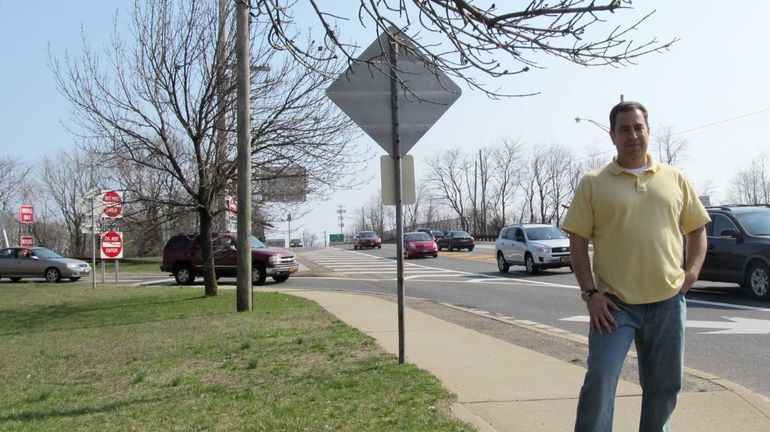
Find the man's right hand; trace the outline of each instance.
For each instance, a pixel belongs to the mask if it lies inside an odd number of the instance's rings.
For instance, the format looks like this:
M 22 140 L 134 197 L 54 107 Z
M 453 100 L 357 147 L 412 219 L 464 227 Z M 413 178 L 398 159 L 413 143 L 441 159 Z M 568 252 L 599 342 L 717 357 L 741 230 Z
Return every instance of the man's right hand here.
M 597 333 L 610 332 L 617 327 L 617 323 L 612 314 L 611 310 L 617 311 L 619 308 L 610 298 L 601 293 L 597 293 L 592 296 L 586 304 L 589 313 L 590 321 L 590 328 Z

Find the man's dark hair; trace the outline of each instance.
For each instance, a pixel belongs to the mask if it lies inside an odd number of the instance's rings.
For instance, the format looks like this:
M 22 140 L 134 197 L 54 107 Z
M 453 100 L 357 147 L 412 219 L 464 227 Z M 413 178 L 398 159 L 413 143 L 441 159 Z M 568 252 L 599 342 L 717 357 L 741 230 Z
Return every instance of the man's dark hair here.
M 626 101 L 619 103 L 612 108 L 609 116 L 610 124 L 610 130 L 614 131 L 616 123 L 616 118 L 618 113 L 623 112 L 633 111 L 637 109 L 643 113 L 645 121 L 645 125 L 649 127 L 648 118 L 648 114 L 647 110 L 641 103 L 632 101 Z

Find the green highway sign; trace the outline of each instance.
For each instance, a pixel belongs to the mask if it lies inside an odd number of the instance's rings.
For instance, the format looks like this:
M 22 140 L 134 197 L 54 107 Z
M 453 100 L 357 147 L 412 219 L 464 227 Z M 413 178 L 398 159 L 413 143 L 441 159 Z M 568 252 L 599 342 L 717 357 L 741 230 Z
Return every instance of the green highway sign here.
M 330 234 L 329 237 L 330 244 L 339 243 L 344 243 L 344 235 L 342 234 Z

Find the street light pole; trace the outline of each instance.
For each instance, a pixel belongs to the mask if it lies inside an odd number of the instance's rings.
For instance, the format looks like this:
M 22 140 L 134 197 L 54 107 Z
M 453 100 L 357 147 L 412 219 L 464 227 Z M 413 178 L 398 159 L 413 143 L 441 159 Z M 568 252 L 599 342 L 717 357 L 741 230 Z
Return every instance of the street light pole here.
M 600 128 L 601 129 L 605 132 L 609 132 L 610 128 L 598 122 L 591 119 L 577 117 L 574 119 L 576 123 L 580 123 L 582 121 L 586 121 Z

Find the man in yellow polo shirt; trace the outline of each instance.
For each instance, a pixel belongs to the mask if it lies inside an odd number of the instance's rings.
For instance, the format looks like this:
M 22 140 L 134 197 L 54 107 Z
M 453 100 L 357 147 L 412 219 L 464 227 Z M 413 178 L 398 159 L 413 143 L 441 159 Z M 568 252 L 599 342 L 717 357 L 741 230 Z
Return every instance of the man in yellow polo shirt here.
M 678 169 L 660 164 L 648 154 L 649 127 L 647 110 L 638 102 L 622 102 L 611 109 L 609 134 L 616 149 L 616 157 L 606 167 L 587 174 L 581 180 L 562 227 L 570 233 L 571 260 L 590 318 L 588 369 L 579 399 L 575 431 L 612 431 L 615 392 L 623 362 L 633 340 L 637 351 L 641 386 L 643 390 L 640 431 L 667 431 L 682 381 L 686 311 L 684 295 L 697 279 L 706 251 L 705 225 L 710 219 L 688 181 Z M 593 276 L 588 253 L 589 240 L 593 243 Z

